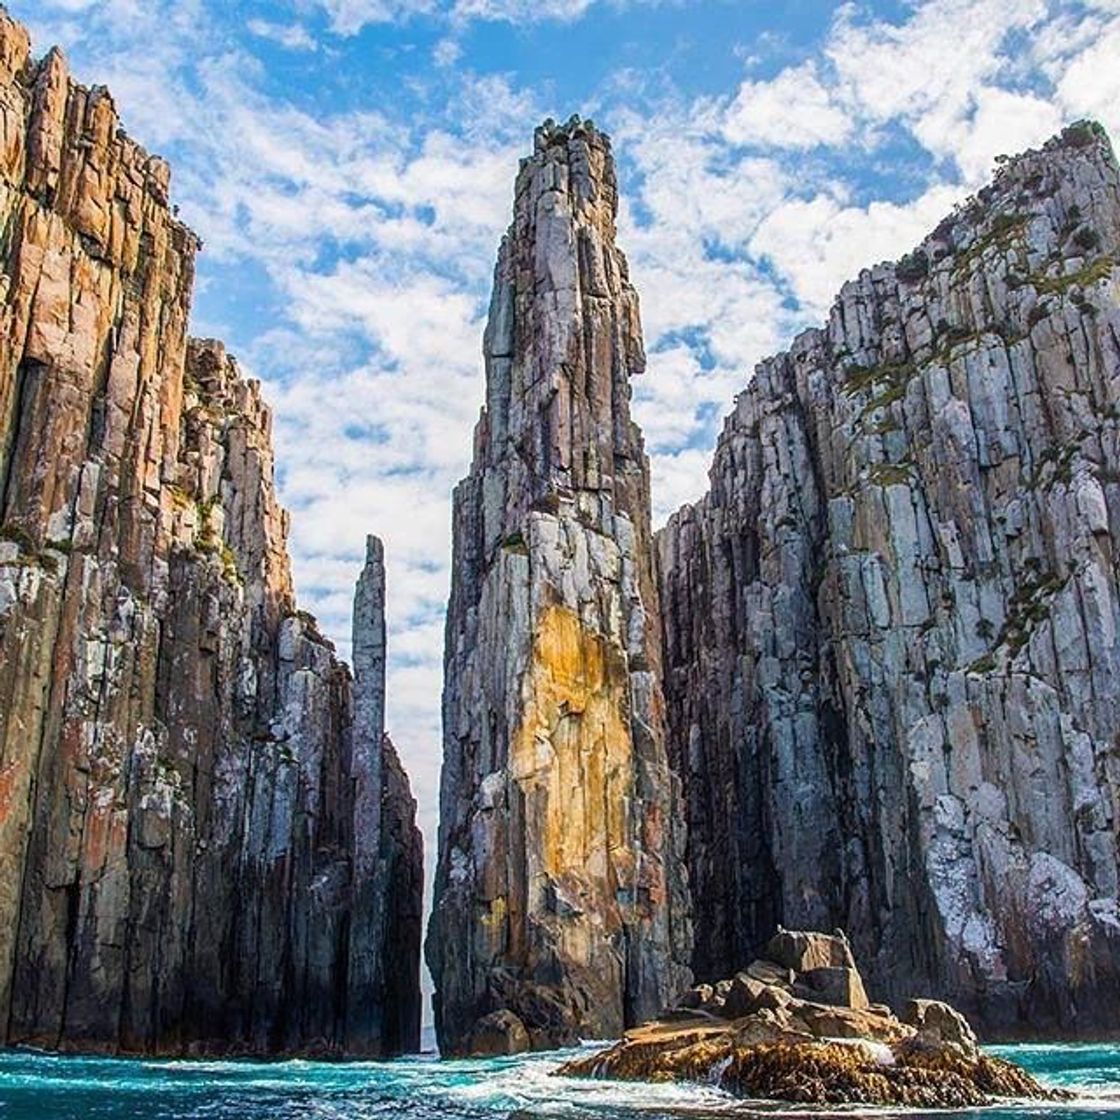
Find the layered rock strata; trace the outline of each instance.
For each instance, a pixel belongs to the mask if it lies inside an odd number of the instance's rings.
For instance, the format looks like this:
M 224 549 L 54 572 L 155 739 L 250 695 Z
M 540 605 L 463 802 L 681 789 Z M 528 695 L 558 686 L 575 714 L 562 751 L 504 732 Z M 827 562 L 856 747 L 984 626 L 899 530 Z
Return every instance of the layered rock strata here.
M 684 964 L 691 941 L 676 782 L 667 763 L 657 593 L 652 571 L 647 464 L 639 432 L 629 416 L 630 378 L 645 368 L 636 295 L 615 239 L 617 189 L 609 141 L 590 124 L 541 127 L 517 180 L 513 222 L 500 250 L 485 340 L 486 404 L 476 430 L 472 471 L 455 491 L 453 574 L 446 638 L 440 845 L 428 958 L 436 981 L 436 1024 L 444 1053 L 494 1047 L 495 1034 L 509 1050 L 612 1035 L 647 1017 L 688 983 Z
M 420 865 L 407 782 L 383 741 L 384 635 L 380 554 L 372 549 L 355 614 L 356 683 L 308 615 L 296 611 L 286 546 L 287 518 L 275 499 L 269 415 L 256 382 L 243 380 L 220 344 L 185 338 L 197 241 L 168 208 L 168 167 L 124 136 L 108 92 L 74 84 L 58 51 L 36 63 L 25 32 L 0 11 L 0 818 L 0 1016 L 7 1042 L 104 1050 L 386 1053 L 416 1045 L 419 994 L 415 967 Z
M 987 1029 L 998 1033 L 1113 1030 L 1120 991 L 1120 863 L 1120 601 L 1117 545 L 1120 522 L 1120 174 L 1101 129 L 1080 123 L 1038 150 L 1002 164 L 993 184 L 948 218 L 902 262 L 869 269 L 843 288 L 825 327 L 801 334 L 788 352 L 762 363 L 725 423 L 703 500 L 678 512 L 656 538 L 672 760 L 685 789 L 696 934 L 693 966 L 708 981 L 745 966 L 776 923 L 847 929 L 880 999 L 920 990 L 958 1002 Z
M 632 1031 L 608 1050 L 575 1058 L 558 1069 L 560 1075 L 628 1080 L 695 1081 L 720 1087 L 738 1096 L 819 1105 L 867 1105 L 957 1109 L 983 1106 L 1005 1098 L 1060 1099 L 1065 1095 L 1048 1091 L 1022 1069 L 981 1052 L 969 1022 L 948 1004 L 925 1000 L 909 1000 L 900 1019 L 887 1006 L 868 1006 L 847 940 L 842 936 L 782 931 L 765 947 L 766 959 L 755 960 L 745 972 L 712 988 L 703 984 L 689 993 L 688 1006 L 666 1014 L 660 1021 Z M 850 1000 L 831 984 L 820 985 L 821 973 L 847 973 L 849 991 L 859 996 Z

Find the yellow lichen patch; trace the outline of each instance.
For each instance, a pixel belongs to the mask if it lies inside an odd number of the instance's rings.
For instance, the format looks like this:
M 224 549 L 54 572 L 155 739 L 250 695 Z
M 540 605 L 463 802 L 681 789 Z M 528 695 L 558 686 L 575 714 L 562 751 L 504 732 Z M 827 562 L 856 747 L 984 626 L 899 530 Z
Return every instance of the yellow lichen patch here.
M 500 929 L 506 920 L 508 911 L 505 898 L 498 898 L 484 905 L 485 909 L 481 917 L 482 926 L 487 930 Z
M 524 794 L 527 834 L 537 839 L 531 848 L 529 875 L 544 875 L 567 896 L 588 891 L 609 891 L 608 913 L 615 913 L 615 890 L 631 884 L 619 881 L 628 877 L 627 807 L 632 785 L 631 744 L 628 722 L 628 677 L 623 651 L 606 638 L 587 629 L 572 610 L 553 604 L 538 617 L 529 666 L 522 681 L 523 719 L 511 742 L 510 772 Z M 579 897 L 566 897 L 569 904 L 583 910 Z M 601 903 L 593 907 L 602 915 Z

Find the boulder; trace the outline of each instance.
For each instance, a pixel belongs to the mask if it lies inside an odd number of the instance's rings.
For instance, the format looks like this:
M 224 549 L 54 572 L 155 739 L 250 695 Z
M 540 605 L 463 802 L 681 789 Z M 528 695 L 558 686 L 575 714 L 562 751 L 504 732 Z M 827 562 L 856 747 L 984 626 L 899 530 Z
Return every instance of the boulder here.
M 678 1001 L 676 1007 L 682 1010 L 693 1010 L 705 1007 L 711 1003 L 714 995 L 714 988 L 708 984 L 699 984 L 685 992 Z
M 766 984 L 789 986 L 794 982 L 795 976 L 791 969 L 769 960 L 755 960 L 745 969 L 745 974 Z
M 734 1019 L 748 1015 L 759 1007 L 759 1002 L 771 989 L 769 985 L 751 977 L 746 973 L 740 973 L 731 981 L 724 997 L 721 1013 L 725 1018 Z M 783 991 L 779 988 L 772 990 Z
M 757 1009 L 762 1010 L 782 1010 L 795 1000 L 791 992 L 783 987 L 775 986 L 766 986 L 757 1000 Z
M 921 1042 L 950 1048 L 969 1056 L 974 1055 L 979 1051 L 978 1040 L 970 1024 L 962 1014 L 944 1002 L 926 999 L 911 999 L 905 1003 L 901 1016 L 902 1022 L 914 1027 Z
M 481 1057 L 507 1056 L 526 1052 L 532 1047 L 529 1033 L 521 1019 L 510 1010 L 504 1009 L 486 1015 L 475 1023 L 471 1033 L 469 1051 L 472 1056 Z
M 805 1041 L 813 1036 L 805 1024 L 787 1011 L 764 1009 L 744 1020 L 738 1027 L 734 1036 L 734 1044 L 738 1047 L 748 1047 L 768 1043 Z
M 734 980 L 721 980 L 714 987 L 714 1002 L 722 1006 L 726 999 L 734 983 Z
M 914 1037 L 914 1027 L 903 1024 L 894 1016 L 886 1017 L 866 1011 L 794 1000 L 787 1006 L 786 1013 L 801 1021 L 813 1036 L 822 1040 L 839 1039 L 861 1039 L 874 1042 L 904 1042 Z
M 819 1002 L 846 1008 L 865 1010 L 870 1006 L 860 975 L 855 968 L 843 967 L 821 967 L 802 973 L 794 990 L 797 995 Z
M 780 928 L 766 947 L 766 958 L 798 974 L 826 968 L 846 968 L 856 970 L 856 964 L 846 937 L 840 930 L 833 935 L 807 931 L 791 931 Z

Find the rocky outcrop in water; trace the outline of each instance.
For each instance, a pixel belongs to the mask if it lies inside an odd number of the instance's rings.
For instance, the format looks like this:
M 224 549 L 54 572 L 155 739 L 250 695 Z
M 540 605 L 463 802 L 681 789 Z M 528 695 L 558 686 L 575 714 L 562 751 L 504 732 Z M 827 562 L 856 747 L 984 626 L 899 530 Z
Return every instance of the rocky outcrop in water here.
M 718 1086 L 739 1097 L 821 1105 L 867 1105 L 957 1109 L 979 1107 L 1007 1098 L 1060 1099 L 1065 1095 L 1046 1090 L 1021 1068 L 983 1053 L 967 1020 L 946 1003 L 911 999 L 900 1019 L 887 1006 L 869 1005 L 846 937 L 782 930 L 766 945 L 765 956 L 731 979 L 692 989 L 681 1006 L 650 1025 L 628 1032 L 625 1038 L 605 1051 L 579 1057 L 560 1066 L 558 1075 L 626 1080 L 691 1081 Z
M 988 1030 L 1006 1034 L 1113 1030 L 1120 991 L 1120 914 L 1117 909 L 1120 820 L 1120 572 L 1120 175 L 1103 131 L 1081 123 L 1038 150 L 1004 163 L 991 187 L 943 222 L 907 259 L 868 270 L 842 289 L 826 327 L 801 334 L 788 352 L 762 363 L 724 425 L 705 499 L 676 513 L 657 540 L 672 760 L 686 791 L 697 977 L 711 981 L 747 964 L 776 923 L 846 929 L 880 999 L 919 990 L 958 1002 Z
M 168 167 L 124 136 L 108 92 L 74 84 L 58 51 L 36 63 L 25 31 L 0 12 L 0 713 L 0 1010 L 6 1041 L 52 1047 L 158 1052 L 313 1052 L 379 1054 L 416 1046 L 418 1027 L 417 961 L 420 855 L 407 783 L 383 737 L 384 655 L 383 582 L 379 546 L 372 548 L 355 610 L 356 682 L 294 599 L 286 545 L 287 517 L 275 500 L 269 414 L 256 382 L 243 380 L 220 344 L 185 337 L 197 241 L 168 208 Z
M 649 523 L 648 470 L 639 432 L 629 418 L 629 378 L 645 368 L 636 297 L 615 238 L 617 191 L 609 142 L 589 124 L 541 127 L 518 176 L 513 223 L 500 251 L 485 340 L 487 403 L 477 428 L 472 470 L 455 491 L 453 577 L 446 636 L 440 847 L 428 957 L 437 986 L 436 1023 L 444 1053 L 554 1045 L 584 1037 L 609 1037 L 652 1014 L 686 984 L 690 934 L 676 783 L 667 764 L 657 600 Z

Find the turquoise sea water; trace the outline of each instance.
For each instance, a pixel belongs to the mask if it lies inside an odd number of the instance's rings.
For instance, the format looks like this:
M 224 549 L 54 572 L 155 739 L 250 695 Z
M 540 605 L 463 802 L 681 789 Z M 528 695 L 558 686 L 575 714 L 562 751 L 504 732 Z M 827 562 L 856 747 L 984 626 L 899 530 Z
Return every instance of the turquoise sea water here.
M 659 1086 L 566 1080 L 550 1076 L 563 1055 L 445 1063 L 423 1057 L 390 1063 L 331 1064 L 299 1061 L 268 1063 L 233 1061 L 157 1061 L 64 1057 L 19 1051 L 0 1053 L 0 1120 L 181 1120 L 188 1117 L 222 1120 L 468 1120 L 551 1118 L 559 1120 L 714 1120 L 718 1117 L 821 1117 L 825 1112 L 735 1101 L 714 1089 L 697 1086 Z M 1019 1117 L 1046 1120 L 1120 1116 L 1120 1046 L 1035 1045 L 997 1048 L 993 1051 L 1020 1063 L 1044 1080 L 1085 1094 L 1077 1104 L 998 1107 L 970 1114 L 992 1120 Z M 848 1112 L 841 1115 L 874 1115 L 882 1120 L 902 1114 L 892 1110 Z

